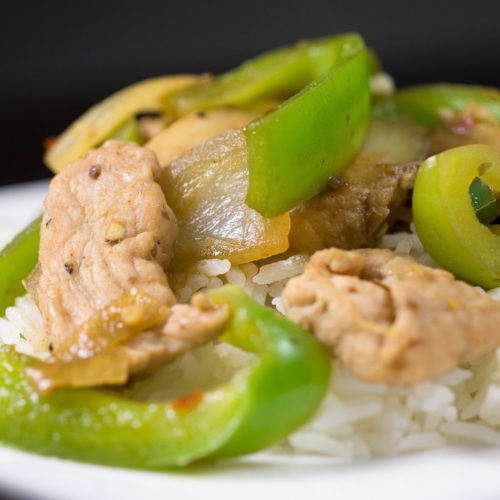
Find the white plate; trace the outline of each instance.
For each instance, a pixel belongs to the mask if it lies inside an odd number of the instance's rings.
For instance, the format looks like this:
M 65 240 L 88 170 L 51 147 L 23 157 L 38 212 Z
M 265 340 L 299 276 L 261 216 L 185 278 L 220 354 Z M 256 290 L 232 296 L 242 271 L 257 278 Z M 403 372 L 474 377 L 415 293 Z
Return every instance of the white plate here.
M 500 450 L 491 448 L 456 447 L 407 456 L 341 465 L 329 458 L 296 456 L 286 457 L 261 453 L 240 459 L 216 464 L 191 467 L 182 471 L 148 472 L 100 466 L 38 456 L 0 446 L 0 497 L 11 492 L 22 498 L 45 498 L 55 500 L 113 500 L 154 499 L 158 498 L 195 499 L 206 498 L 252 500 L 274 498 L 309 500 L 315 498 L 383 500 L 431 500 L 456 499 L 479 500 L 500 498 Z M 0 188 L 0 247 L 42 211 L 42 201 L 47 189 L 47 181 Z

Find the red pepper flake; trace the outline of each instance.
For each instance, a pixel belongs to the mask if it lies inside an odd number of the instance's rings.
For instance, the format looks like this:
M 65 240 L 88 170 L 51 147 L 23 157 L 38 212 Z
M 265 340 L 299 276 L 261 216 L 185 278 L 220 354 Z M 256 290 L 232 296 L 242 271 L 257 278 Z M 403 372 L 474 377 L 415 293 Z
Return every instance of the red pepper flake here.
M 44 139 L 43 144 L 44 150 L 47 151 L 49 150 L 54 146 L 57 141 L 57 136 L 49 136 Z
M 203 396 L 202 391 L 196 389 L 190 395 L 180 398 L 173 402 L 172 408 L 173 406 L 174 411 L 178 412 L 192 408 L 196 407 L 202 400 Z

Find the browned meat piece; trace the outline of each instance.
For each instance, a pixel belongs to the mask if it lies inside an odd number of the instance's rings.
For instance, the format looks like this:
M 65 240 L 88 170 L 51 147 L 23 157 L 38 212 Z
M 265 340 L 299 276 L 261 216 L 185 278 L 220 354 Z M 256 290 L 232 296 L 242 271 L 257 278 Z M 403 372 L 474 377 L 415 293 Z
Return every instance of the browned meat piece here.
M 380 249 L 367 249 L 351 251 L 330 249 L 315 253 L 302 275 L 289 281 L 282 295 L 286 315 L 311 331 L 343 361 L 357 377 L 369 381 L 379 381 L 401 385 L 411 384 L 441 376 L 461 363 L 470 361 L 495 349 L 500 343 L 500 303 L 466 283 L 457 280 L 448 272 L 423 266 L 407 255 Z
M 388 228 L 390 215 L 403 205 L 409 190 L 413 187 L 418 167 L 417 162 L 400 165 L 383 164 L 383 155 L 376 153 L 365 153 L 358 156 L 355 162 L 346 169 L 340 177 L 334 179 L 325 191 L 291 211 L 291 228 L 289 237 L 291 248 L 298 253 L 309 253 L 333 246 L 345 249 L 357 248 L 373 244 Z
M 461 113 L 455 113 L 450 112 L 448 116 L 444 115 L 442 121 L 434 127 L 430 134 L 430 142 L 431 154 L 436 154 L 445 150 L 464 145 L 473 144 L 486 144 L 500 152 L 500 128 L 495 118 L 486 110 L 476 105 L 470 105 Z
M 98 311 L 133 287 L 143 290 L 163 303 L 172 307 L 167 322 L 122 344 L 119 348 L 127 351 L 127 371 L 132 373 L 144 368 L 152 362 L 171 358 L 219 333 L 228 318 L 227 310 L 210 308 L 199 301 L 195 306 L 175 305 L 175 298 L 169 286 L 164 269 L 168 266 L 177 232 L 177 223 L 155 178 L 160 171 L 154 152 L 130 143 L 110 141 L 102 147 L 89 152 L 86 158 L 78 160 L 68 166 L 52 180 L 45 204 L 45 213 L 41 229 L 39 261 L 40 267 L 37 295 L 39 305 L 55 356 L 70 334 Z

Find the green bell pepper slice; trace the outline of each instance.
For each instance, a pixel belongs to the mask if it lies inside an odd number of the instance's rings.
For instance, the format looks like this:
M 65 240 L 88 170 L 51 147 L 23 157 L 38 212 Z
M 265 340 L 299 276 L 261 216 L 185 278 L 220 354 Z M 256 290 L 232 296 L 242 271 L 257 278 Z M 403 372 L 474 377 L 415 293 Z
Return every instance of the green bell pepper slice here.
M 413 200 L 413 213 L 416 230 L 426 250 L 441 266 L 465 280 L 488 289 L 500 286 L 500 237 L 477 218 L 469 192 L 472 183 L 478 177 L 495 190 L 500 190 L 500 154 L 486 145 L 469 145 L 448 150 L 430 158 L 421 164 L 414 187 Z
M 338 62 L 349 54 L 354 54 L 364 47 L 363 39 L 357 33 L 349 33 L 312 40 L 303 40 L 294 45 L 283 47 L 264 53 L 213 79 L 178 91 L 168 96 L 165 100 L 167 112 L 175 116 L 183 116 L 194 111 L 226 106 L 241 107 L 251 104 L 259 100 L 271 98 L 286 99 L 299 91 L 312 81 L 325 77 Z M 371 68 L 377 66 L 375 56 L 370 52 Z
M 325 394 L 329 383 L 330 365 L 328 353 L 310 334 L 277 313 L 256 303 L 238 288 L 229 285 L 210 292 L 211 299 L 218 304 L 228 304 L 233 316 L 223 339 L 242 349 L 255 353 L 255 357 L 229 382 L 216 389 L 171 402 L 140 403 L 126 399 L 108 390 L 62 389 L 46 397 L 40 397 L 27 382 L 22 372 L 31 362 L 4 345 L 0 349 L 0 404 L 4 410 L 0 414 L 0 441 L 29 451 L 66 458 L 112 465 L 142 468 L 161 468 L 169 466 L 181 466 L 202 458 L 240 455 L 261 449 L 282 439 L 313 415 Z
M 280 215 L 317 194 L 323 189 L 331 176 L 340 173 L 355 156 L 363 141 L 370 112 L 369 72 L 366 51 L 361 49 L 355 56 L 349 54 L 325 79 L 314 82 L 270 113 L 264 115 L 250 123 L 245 130 L 246 141 L 248 150 L 249 184 L 246 203 L 266 217 Z
M 455 112 L 461 112 L 470 104 L 476 104 L 488 110 L 500 124 L 500 90 L 488 87 L 458 84 L 440 83 L 414 86 L 398 90 L 393 96 L 375 101 L 372 112 L 374 117 L 389 118 L 402 115 L 407 115 L 419 124 L 428 127 L 435 125 L 440 119 L 439 110 L 444 107 Z
M 210 299 L 216 304 L 228 304 L 232 313 L 232 321 L 221 339 L 243 350 L 255 353 L 257 357 L 253 367 L 249 367 L 249 377 L 241 382 L 238 389 L 245 407 L 244 416 L 228 441 L 213 454 L 218 457 L 232 456 L 256 451 L 281 440 L 307 421 L 317 409 L 329 386 L 331 362 L 326 349 L 316 341 L 312 335 L 277 312 L 250 299 L 243 291 L 232 285 L 226 285 L 209 292 Z
M 491 223 L 500 216 L 500 202 L 496 197 L 493 191 L 480 177 L 476 177 L 472 182 L 469 191 L 473 207 L 477 217 L 482 224 L 489 224 Z
M 127 120 L 112 134 L 112 138 L 119 140 L 133 142 L 141 145 L 141 140 L 138 127 L 137 125 L 137 121 L 135 117 L 132 117 Z
M 219 106 L 243 106 L 264 98 L 296 94 L 275 109 L 249 124 L 245 130 L 248 151 L 249 185 L 246 203 L 268 218 L 282 214 L 321 191 L 330 177 L 340 172 L 353 158 L 362 143 L 370 112 L 369 75 L 375 64 L 373 55 L 365 50 L 362 38 L 356 34 L 346 34 L 298 44 L 264 54 L 207 83 L 187 88 L 170 95 L 165 102 L 168 110 L 177 115 L 183 115 L 191 111 Z
M 0 316 L 4 316 L 6 308 L 13 305 L 16 297 L 26 294 L 22 282 L 32 270 L 38 261 L 38 254 L 40 234 L 40 227 L 42 216 L 40 216 L 33 221 L 10 242 L 0 253 Z

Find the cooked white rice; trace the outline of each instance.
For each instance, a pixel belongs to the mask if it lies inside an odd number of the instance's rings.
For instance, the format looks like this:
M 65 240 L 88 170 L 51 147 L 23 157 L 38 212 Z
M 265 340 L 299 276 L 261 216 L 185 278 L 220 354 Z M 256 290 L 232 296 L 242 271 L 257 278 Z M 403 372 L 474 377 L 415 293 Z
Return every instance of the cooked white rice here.
M 471 442 L 500 446 L 500 349 L 470 365 L 459 368 L 435 381 L 427 381 L 411 388 L 391 387 L 384 384 L 365 383 L 353 377 L 338 360 L 332 360 L 332 376 L 330 389 L 317 414 L 309 423 L 271 451 L 275 453 L 311 453 L 337 457 L 341 461 L 421 451 L 456 443 Z M 207 290 L 229 282 L 239 286 L 261 303 L 270 305 L 281 311 L 281 293 L 287 280 L 302 272 L 308 258 L 302 255 L 294 255 L 286 259 L 258 266 L 253 263 L 233 266 L 228 260 L 212 259 L 201 261 L 171 276 L 171 284 L 180 301 L 186 302 L 194 292 Z M 223 343 L 214 343 L 196 349 L 158 371 L 154 377 L 137 381 L 132 388 L 124 389 L 130 396 L 143 400 L 161 400 L 173 398 L 197 388 L 208 389 L 227 380 L 240 368 L 248 362 L 249 355 Z M 17 299 L 14 307 L 8 308 L 5 319 L 0 319 L 0 340 L 27 354 L 43 357 L 47 347 L 41 316 L 33 301 L 27 296 Z M 384 235 L 380 246 L 408 253 L 426 265 L 437 266 L 426 252 L 414 232 Z M 500 298 L 500 288 L 487 293 L 496 298 Z

